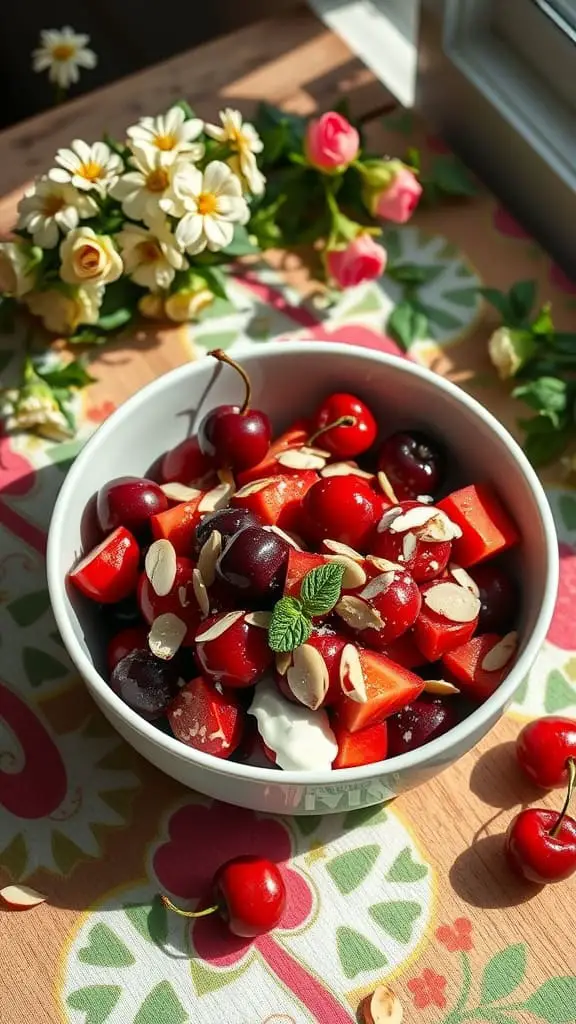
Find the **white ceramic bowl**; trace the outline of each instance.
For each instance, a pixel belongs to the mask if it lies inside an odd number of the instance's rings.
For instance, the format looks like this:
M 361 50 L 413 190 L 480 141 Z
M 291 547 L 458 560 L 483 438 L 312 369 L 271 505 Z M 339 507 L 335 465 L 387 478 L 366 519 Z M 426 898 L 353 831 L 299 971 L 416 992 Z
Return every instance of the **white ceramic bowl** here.
M 65 646 L 98 705 L 119 733 L 142 755 L 167 774 L 209 796 L 259 810 L 295 814 L 314 814 L 358 808 L 381 802 L 432 777 L 466 752 L 496 723 L 531 666 L 548 630 L 556 595 L 558 571 L 557 541 L 552 516 L 540 483 L 520 448 L 494 417 L 457 387 L 408 361 L 356 347 L 302 341 L 266 345 L 241 357 L 253 383 L 253 404 L 269 413 L 277 431 L 313 409 L 318 400 L 332 391 L 345 389 L 360 395 L 373 410 L 386 434 L 402 426 L 428 429 L 445 440 L 455 460 L 457 484 L 490 480 L 515 518 L 523 538 L 517 565 L 521 582 L 520 653 L 510 673 L 493 696 L 450 732 L 417 750 L 377 764 L 329 772 L 283 772 L 219 760 L 187 747 L 140 718 L 113 693 L 100 671 L 104 664 L 104 644 L 93 608 L 66 585 L 66 573 L 82 553 L 81 522 L 84 508 L 101 485 L 118 475 L 145 474 L 155 459 L 194 430 L 197 421 L 213 405 L 237 401 L 241 392 L 237 375 L 208 358 L 179 368 L 154 381 L 131 398 L 100 427 L 77 458 L 62 487 L 53 513 L 48 544 L 48 582 L 55 615 Z

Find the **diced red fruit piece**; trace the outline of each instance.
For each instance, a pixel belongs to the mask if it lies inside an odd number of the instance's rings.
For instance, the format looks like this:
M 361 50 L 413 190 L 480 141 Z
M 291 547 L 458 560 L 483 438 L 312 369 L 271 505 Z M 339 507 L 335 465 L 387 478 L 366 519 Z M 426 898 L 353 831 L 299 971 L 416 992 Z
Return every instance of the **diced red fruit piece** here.
M 455 697 L 445 699 L 424 694 L 419 699 L 402 709 L 388 720 L 388 757 L 394 757 L 418 748 L 442 735 L 457 725 L 460 720 L 460 715 Z
M 350 732 L 354 733 L 382 722 L 418 697 L 424 688 L 424 681 L 418 676 L 394 662 L 383 654 L 359 648 L 359 656 L 364 678 L 367 700 L 360 702 L 343 695 L 335 705 L 335 715 L 342 726 Z
M 103 604 L 113 604 L 127 597 L 135 590 L 138 578 L 140 554 L 139 546 L 134 536 L 124 526 L 120 526 L 84 557 L 80 562 L 69 574 L 69 578 L 73 585 L 86 596 Z
M 139 536 L 152 517 L 165 511 L 168 506 L 168 499 L 156 482 L 143 478 L 131 476 L 125 476 L 111 480 L 100 488 L 97 497 L 97 514 L 100 527 L 105 533 L 122 526 Z
M 347 459 L 355 457 L 368 450 L 375 441 L 377 433 L 377 424 L 369 408 L 357 397 L 348 393 L 334 393 L 324 400 L 316 411 L 312 424 L 312 432 L 314 433 L 328 426 L 344 416 L 352 416 L 355 420 L 354 425 L 344 425 L 327 430 L 318 437 L 318 446 L 330 452 L 339 459 Z
M 301 551 L 291 548 L 288 557 L 287 572 L 284 587 L 284 596 L 291 596 L 298 597 L 301 589 L 302 581 L 309 571 L 327 563 L 324 556 L 319 554 Z
M 386 758 L 388 749 L 387 730 L 386 721 L 355 732 L 350 732 L 342 726 L 341 722 L 335 721 L 332 727 L 338 746 L 338 753 L 333 764 L 333 769 L 355 767 L 378 762 Z
M 330 706 L 336 703 L 342 695 L 342 689 L 340 677 L 340 665 L 342 650 L 349 642 L 349 638 L 322 625 L 314 628 L 306 643 L 316 649 L 323 658 L 328 674 L 328 688 L 322 706 Z M 286 698 L 296 703 L 300 703 L 290 689 L 287 672 L 281 675 L 276 671 L 275 675 L 279 689 Z
M 514 652 L 502 668 L 492 671 L 487 671 L 481 667 L 485 657 L 503 638 L 498 634 L 490 633 L 477 636 L 447 652 L 442 659 L 442 664 L 451 675 L 464 693 L 480 701 L 484 701 L 494 693 L 509 671 L 514 658 Z
M 392 660 L 405 668 L 410 669 L 421 667 L 426 663 L 426 659 L 415 643 L 412 631 L 408 631 L 387 646 L 383 653 Z
M 374 526 L 381 516 L 383 504 L 368 481 L 351 475 L 340 477 L 330 477 L 321 479 L 308 490 L 303 502 L 302 531 L 305 538 L 313 544 L 318 545 L 327 538 L 346 544 L 359 551 L 368 550 L 369 542 Z
M 490 486 L 486 484 L 478 484 L 466 487 L 452 493 L 437 503 L 438 507 L 444 511 L 452 521 L 462 529 L 462 536 L 453 541 L 452 558 L 459 565 L 465 568 L 474 565 L 498 554 L 518 543 L 519 535 L 516 525 Z
M 372 554 L 403 565 L 417 582 L 423 582 L 440 576 L 448 564 L 451 556 L 452 541 L 427 541 L 420 538 L 417 529 L 398 533 L 388 529 L 380 532 L 376 529 L 371 539 L 370 550 Z M 422 509 L 422 503 L 415 501 L 402 501 L 399 506 L 404 514 L 414 508 Z
M 319 479 L 317 474 L 311 470 L 301 470 L 290 475 L 279 475 L 263 489 L 246 495 L 237 494 L 232 497 L 230 504 L 234 507 L 244 507 L 250 509 L 264 525 L 277 525 L 283 530 L 299 532 L 302 518 L 302 500 L 307 492 Z
M 265 458 L 255 466 L 237 473 L 236 478 L 238 489 L 253 481 L 276 475 L 289 475 L 293 472 L 300 472 L 281 465 L 277 460 L 277 456 L 282 452 L 292 448 L 298 448 L 307 444 L 309 429 L 307 421 L 302 419 L 272 442 Z
M 273 652 L 269 647 L 267 630 L 249 623 L 246 619 L 246 612 L 214 639 L 197 639 L 224 617 L 219 614 L 205 620 L 196 631 L 195 649 L 197 658 L 204 674 L 225 687 L 240 688 L 253 685 L 273 663 Z
M 187 646 L 193 644 L 195 632 L 202 618 L 202 613 L 193 588 L 193 571 L 195 567 L 195 563 L 189 559 L 181 556 L 177 556 L 176 563 L 176 574 L 173 585 L 169 593 L 163 596 L 157 596 L 145 572 L 141 573 L 138 582 L 137 597 L 142 616 L 150 626 L 159 615 L 169 613 L 173 614 L 186 623 L 188 629 L 183 644 Z
M 148 630 L 143 626 L 132 626 L 124 629 L 111 638 L 107 647 L 107 662 L 110 673 L 123 658 L 134 650 L 147 648 Z
M 189 556 L 194 549 L 196 528 L 202 518 L 202 514 L 198 509 L 202 499 L 202 495 L 192 500 L 181 503 L 151 518 L 150 525 L 154 539 L 165 539 L 171 542 L 177 554 L 183 556 Z
M 228 692 L 221 692 L 209 681 L 202 676 L 198 676 L 183 687 L 169 706 L 167 714 L 170 726 L 176 738 L 188 746 L 218 758 L 229 758 L 241 742 L 244 726 L 244 710 L 236 694 Z
M 438 614 L 428 607 L 424 599 L 417 619 L 414 625 L 413 632 L 414 641 L 426 659 L 431 662 L 439 660 L 443 655 L 462 644 L 467 642 L 474 635 L 478 622 L 478 616 L 469 622 L 455 622 L 442 615 Z M 431 583 L 422 587 L 421 592 L 423 596 L 435 584 Z
M 212 481 L 208 475 L 212 474 L 214 487 L 218 482 L 214 460 L 202 453 L 199 447 L 197 435 L 185 439 L 176 446 L 165 453 L 160 463 L 160 476 L 163 483 L 178 482 L 187 486 L 192 486 L 201 481 L 204 488 L 212 486 Z

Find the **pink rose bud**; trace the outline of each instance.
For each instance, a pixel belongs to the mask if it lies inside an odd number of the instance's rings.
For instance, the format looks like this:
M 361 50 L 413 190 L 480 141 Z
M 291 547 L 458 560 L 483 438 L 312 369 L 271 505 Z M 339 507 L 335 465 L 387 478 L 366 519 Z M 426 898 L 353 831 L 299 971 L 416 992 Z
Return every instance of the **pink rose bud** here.
M 398 223 L 404 223 L 408 221 L 416 208 L 423 190 L 414 173 L 408 168 L 402 165 L 395 169 L 394 175 L 390 183 L 385 189 L 372 199 L 372 212 L 374 216 Z
M 387 260 L 387 252 L 381 245 L 377 244 L 369 234 L 364 233 L 351 240 L 345 248 L 329 250 L 326 254 L 326 263 L 329 275 L 341 288 L 348 288 L 380 277 L 384 271 Z
M 308 125 L 305 142 L 305 153 L 309 162 L 321 171 L 331 172 L 340 170 L 348 166 L 356 157 L 359 151 L 359 136 L 357 131 L 343 116 L 336 112 L 327 112 L 317 119 L 311 121 Z

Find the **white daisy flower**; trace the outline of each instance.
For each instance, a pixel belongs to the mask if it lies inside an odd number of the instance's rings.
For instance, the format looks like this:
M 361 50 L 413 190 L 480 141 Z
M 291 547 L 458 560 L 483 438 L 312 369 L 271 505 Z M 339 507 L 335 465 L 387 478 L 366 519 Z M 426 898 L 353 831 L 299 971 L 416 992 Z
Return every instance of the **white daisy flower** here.
M 160 289 L 167 289 L 172 282 L 176 272 L 187 266 L 187 261 L 179 249 L 166 221 L 159 219 L 153 222 L 153 229 L 149 230 L 133 224 L 128 224 L 116 237 L 120 246 L 125 272 L 138 284 L 153 291 Z
M 183 164 L 183 160 L 176 158 L 171 164 L 164 164 L 161 150 L 135 148 L 132 157 L 133 170 L 121 176 L 110 190 L 110 195 L 121 203 L 124 214 L 131 219 L 148 221 L 157 219 L 165 208 L 164 202 L 170 194 L 173 178 Z
M 240 111 L 230 108 L 226 108 L 218 113 L 222 125 L 205 124 L 206 133 L 221 144 L 227 144 L 232 148 L 233 154 L 229 162 L 233 171 L 241 177 L 250 192 L 256 195 L 263 194 L 266 179 L 257 166 L 255 155 L 263 151 L 263 143 L 253 125 L 248 122 L 243 122 Z
M 18 229 L 25 229 L 32 235 L 34 243 L 44 249 L 54 248 L 60 240 L 60 232 L 65 234 L 76 227 L 80 219 L 92 216 L 98 211 L 97 204 L 89 196 L 78 191 L 70 184 L 63 184 L 53 181 L 46 177 L 42 177 L 28 190 L 18 204 Z
M 93 69 L 97 63 L 97 55 L 86 46 L 89 42 L 89 35 L 77 33 L 68 25 L 60 30 L 43 30 L 40 35 L 40 46 L 32 52 L 32 64 L 34 72 L 41 72 L 48 70 L 50 80 L 64 90 L 79 80 L 79 68 Z
M 165 210 L 180 219 L 175 232 L 177 243 L 193 256 L 206 248 L 214 252 L 224 248 L 232 242 L 234 223 L 246 223 L 249 218 L 248 205 L 243 197 L 240 180 L 224 162 L 211 161 L 203 173 L 192 165 L 183 166 L 175 175 L 171 192 L 162 205 Z
M 182 108 L 175 106 L 164 115 L 156 117 L 143 117 L 138 124 L 127 129 L 127 134 L 133 147 L 137 149 L 150 150 L 153 155 L 160 152 L 163 163 L 170 163 L 180 154 L 185 153 L 190 160 L 197 161 L 204 155 L 204 145 L 194 141 L 203 131 L 203 121 L 197 118 L 187 119 Z
M 116 182 L 124 167 L 121 157 L 112 151 L 105 142 L 97 142 L 91 145 L 77 138 L 71 144 L 71 148 L 63 148 L 57 152 L 55 160 L 59 166 L 49 171 L 48 176 L 51 181 L 70 184 L 84 191 L 96 188 L 102 194 Z

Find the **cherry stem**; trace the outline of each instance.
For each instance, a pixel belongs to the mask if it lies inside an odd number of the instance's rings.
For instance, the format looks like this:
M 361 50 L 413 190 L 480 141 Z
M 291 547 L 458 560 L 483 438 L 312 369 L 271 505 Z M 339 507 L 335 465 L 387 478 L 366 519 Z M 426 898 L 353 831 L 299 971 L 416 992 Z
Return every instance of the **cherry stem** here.
M 226 354 L 222 349 L 210 350 L 208 354 L 217 360 L 230 366 L 238 372 L 244 383 L 246 391 L 245 398 L 240 410 L 240 415 L 245 415 L 249 409 L 251 398 L 251 384 L 249 376 L 243 368 Z
M 355 426 L 357 422 L 356 417 L 349 415 L 345 415 L 340 417 L 333 422 L 321 428 L 311 435 L 308 440 L 308 445 L 312 445 L 319 437 L 329 430 L 339 427 L 350 427 Z
M 548 833 L 550 837 L 556 837 L 561 827 L 563 821 L 567 813 L 570 801 L 576 785 L 576 759 L 571 757 L 567 760 L 568 774 L 569 776 L 568 787 L 565 800 L 557 821 L 553 827 Z
M 163 894 L 161 896 L 161 900 L 164 906 L 180 916 L 187 918 L 199 918 L 208 916 L 219 911 L 219 906 L 214 906 L 195 912 L 183 910 L 172 903 L 168 897 Z

